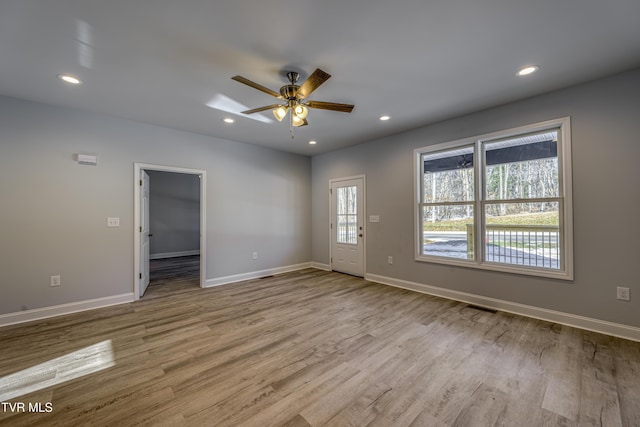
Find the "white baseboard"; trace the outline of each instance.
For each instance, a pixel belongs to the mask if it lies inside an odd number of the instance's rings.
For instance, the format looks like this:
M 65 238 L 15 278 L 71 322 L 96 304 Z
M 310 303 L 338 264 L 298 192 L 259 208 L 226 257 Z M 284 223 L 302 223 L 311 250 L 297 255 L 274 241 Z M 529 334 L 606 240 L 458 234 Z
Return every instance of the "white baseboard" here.
M 313 262 L 309 263 L 311 264 L 310 267 L 313 268 L 326 271 L 331 271 L 331 269 L 330 265 L 321 263 Z
M 207 279 L 204 287 L 213 287 L 248 280 L 259 278 L 272 275 L 285 273 L 314 267 L 311 262 L 268 269 L 257 271 L 222 277 L 210 279 Z
M 63 315 L 115 305 L 132 302 L 134 301 L 134 294 L 132 293 L 118 295 L 88 300 L 47 307 L 0 315 L 0 327 Z
M 423 284 L 372 274 L 366 274 L 365 279 L 374 282 L 445 298 L 461 302 L 479 305 L 488 308 L 574 327 L 640 342 L 640 328 L 576 315 L 507 301 Z
M 134 302 L 134 293 L 125 294 L 53 306 L 0 315 L 0 327 L 43 319 L 120 304 Z M 205 287 L 211 287 L 278 274 L 310 268 L 315 268 L 324 269 L 322 264 L 308 262 L 299 264 L 274 268 L 258 271 L 235 275 L 212 279 L 208 279 L 205 283 Z
M 365 279 L 374 282 L 458 301 L 477 305 L 502 311 L 609 335 L 640 342 L 640 328 L 537 307 L 512 302 L 408 281 L 372 274 L 366 274 Z M 0 327 L 115 305 L 134 302 L 134 293 L 128 293 L 113 296 L 5 314 L 0 315 Z M 206 280 L 205 287 L 211 287 L 309 268 L 313 268 L 329 271 L 329 266 L 321 263 L 310 262 L 245 273 Z
M 200 250 L 190 250 L 192 251 L 188 251 L 172 252 L 162 253 L 150 254 L 149 259 L 153 260 L 157 259 L 161 259 L 178 257 L 198 255 L 200 254 Z

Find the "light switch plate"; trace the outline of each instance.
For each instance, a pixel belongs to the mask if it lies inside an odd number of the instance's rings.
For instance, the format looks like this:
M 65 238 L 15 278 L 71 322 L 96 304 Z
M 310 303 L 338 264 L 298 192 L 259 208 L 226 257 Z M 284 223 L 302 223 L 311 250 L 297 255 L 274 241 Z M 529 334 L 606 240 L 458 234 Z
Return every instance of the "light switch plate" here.
M 110 217 L 108 218 L 107 219 L 107 227 L 119 227 L 120 225 L 120 218 L 116 217 Z

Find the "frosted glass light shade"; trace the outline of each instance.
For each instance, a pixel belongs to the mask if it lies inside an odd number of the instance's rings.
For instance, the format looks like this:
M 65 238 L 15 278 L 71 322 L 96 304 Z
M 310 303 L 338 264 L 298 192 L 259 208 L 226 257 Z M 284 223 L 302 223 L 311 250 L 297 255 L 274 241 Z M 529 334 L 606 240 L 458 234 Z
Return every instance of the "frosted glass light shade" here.
M 292 117 L 292 124 L 294 127 L 298 127 L 307 125 L 308 123 L 309 122 L 305 119 L 302 119 L 297 116 L 298 115 L 293 114 Z
M 301 119 L 305 119 L 307 117 L 308 113 L 308 109 L 306 106 L 302 105 L 297 105 L 294 109 L 295 114 Z
M 282 121 L 284 117 L 285 117 L 287 113 L 287 109 L 285 109 L 284 107 L 280 107 L 272 111 L 275 117 L 278 121 Z

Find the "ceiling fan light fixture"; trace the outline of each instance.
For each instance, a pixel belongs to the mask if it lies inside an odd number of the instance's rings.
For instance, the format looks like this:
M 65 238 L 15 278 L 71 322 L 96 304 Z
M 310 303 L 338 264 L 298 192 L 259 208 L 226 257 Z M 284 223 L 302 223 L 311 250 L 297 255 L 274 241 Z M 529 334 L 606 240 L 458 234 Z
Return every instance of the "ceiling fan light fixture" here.
M 304 126 L 302 125 L 306 124 L 306 119 L 301 118 L 297 115 L 295 114 L 296 113 L 292 114 L 292 125 L 295 127 Z
M 318 101 L 313 101 L 301 102 L 306 98 L 328 79 L 332 76 L 318 68 L 300 85 L 296 84 L 300 74 L 296 72 L 290 72 L 286 74 L 291 84 L 282 86 L 279 93 L 241 76 L 237 75 L 231 78 L 234 80 L 272 96 L 287 104 L 274 104 L 242 111 L 241 114 L 251 114 L 271 110 L 275 118 L 280 122 L 285 118 L 291 109 L 291 115 L 289 119 L 291 138 L 294 139 L 294 127 L 304 126 L 308 125 L 307 117 L 309 112 L 308 109 L 312 108 L 350 113 L 355 105 Z
M 299 105 L 295 106 L 294 111 L 295 115 L 301 119 L 305 119 L 308 115 L 308 108 L 301 104 L 297 104 Z
M 283 107 L 280 107 L 272 111 L 275 117 L 278 121 L 282 121 L 286 115 L 288 110 Z

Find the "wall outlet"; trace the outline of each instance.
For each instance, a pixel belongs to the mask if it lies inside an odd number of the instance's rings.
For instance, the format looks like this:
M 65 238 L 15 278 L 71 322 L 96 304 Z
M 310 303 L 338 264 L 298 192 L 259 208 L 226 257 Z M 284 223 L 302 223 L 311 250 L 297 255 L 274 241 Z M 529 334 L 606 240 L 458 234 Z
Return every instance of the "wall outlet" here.
M 253 261 L 254 260 L 258 259 L 258 252 L 253 252 L 252 257 Z
M 388 264 L 393 264 L 393 256 L 388 256 Z
M 59 275 L 55 275 L 50 277 L 50 286 L 53 287 L 59 287 L 61 284 L 61 276 Z
M 626 301 L 630 301 L 630 292 L 629 288 L 625 287 L 617 287 L 617 299 L 620 300 Z

